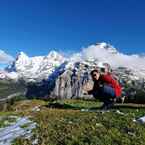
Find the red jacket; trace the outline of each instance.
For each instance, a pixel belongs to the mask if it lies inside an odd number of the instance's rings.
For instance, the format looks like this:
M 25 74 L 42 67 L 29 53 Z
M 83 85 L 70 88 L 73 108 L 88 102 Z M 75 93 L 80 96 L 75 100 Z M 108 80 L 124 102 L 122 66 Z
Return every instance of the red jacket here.
M 105 84 L 111 86 L 113 89 L 114 87 L 114 89 L 116 96 L 116 97 L 120 97 L 121 95 L 122 90 L 120 85 L 119 84 L 117 80 L 113 79 L 113 77 L 109 74 L 105 75 L 101 75 L 98 81 L 102 83 L 103 84 Z

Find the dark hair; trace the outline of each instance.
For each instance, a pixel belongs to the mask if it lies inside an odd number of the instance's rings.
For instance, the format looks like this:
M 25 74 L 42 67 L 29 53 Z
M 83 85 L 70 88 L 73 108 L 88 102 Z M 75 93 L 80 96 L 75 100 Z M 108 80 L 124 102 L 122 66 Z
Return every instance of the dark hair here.
M 100 73 L 99 70 L 95 69 L 94 71 L 93 69 L 90 73 L 91 77 L 92 76 L 94 72 Z
M 100 68 L 100 72 L 104 73 L 105 72 L 105 68 Z

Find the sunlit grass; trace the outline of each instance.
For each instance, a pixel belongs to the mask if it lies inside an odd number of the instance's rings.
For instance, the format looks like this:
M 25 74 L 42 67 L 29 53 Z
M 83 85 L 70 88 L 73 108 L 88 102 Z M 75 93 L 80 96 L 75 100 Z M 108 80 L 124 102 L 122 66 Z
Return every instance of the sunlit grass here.
M 132 121 L 137 117 L 143 116 L 145 112 L 145 108 L 132 108 L 124 107 L 118 109 L 126 115 L 121 115 L 116 113 L 116 109 L 112 109 L 110 112 L 106 112 L 102 114 L 101 112 L 97 111 L 99 106 L 101 105 L 100 103 L 95 101 L 73 100 L 58 100 L 51 102 L 46 102 L 38 100 L 29 100 L 27 101 L 20 101 L 13 105 L 13 111 L 20 115 L 27 116 L 31 116 L 31 119 L 38 124 L 37 128 L 33 132 L 34 134 L 31 140 L 27 139 L 19 138 L 15 140 L 14 144 L 17 145 L 19 144 L 23 145 L 28 144 L 28 145 L 32 143 L 32 140 L 38 139 L 38 144 L 41 145 L 100 145 L 144 145 L 145 139 L 145 125 L 134 122 Z M 81 109 L 90 109 L 92 108 L 96 109 L 96 112 L 82 112 Z M 33 110 L 37 105 L 40 109 L 40 111 L 35 111 Z

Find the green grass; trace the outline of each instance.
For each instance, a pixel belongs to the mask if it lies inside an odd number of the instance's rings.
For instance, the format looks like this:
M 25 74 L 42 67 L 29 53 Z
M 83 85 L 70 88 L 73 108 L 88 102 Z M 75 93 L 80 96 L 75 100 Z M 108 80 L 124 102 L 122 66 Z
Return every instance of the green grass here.
M 134 122 L 133 121 L 134 118 L 142 116 L 145 114 L 145 108 L 130 108 L 124 107 L 118 109 L 127 115 L 121 115 L 116 113 L 114 108 L 109 112 L 104 113 L 96 112 L 81 112 L 80 109 L 85 109 L 90 108 L 97 109 L 101 104 L 98 102 L 93 101 L 73 100 L 60 100 L 52 102 L 46 102 L 38 100 L 32 100 L 30 101 L 19 101 L 13 106 L 13 110 L 17 110 L 17 114 L 24 116 L 31 116 L 31 119 L 37 122 L 37 128 L 33 131 L 33 135 L 31 139 L 31 140 L 21 138 L 16 139 L 13 143 L 15 145 L 27 145 L 31 144 L 33 140 L 37 138 L 39 145 L 145 145 L 145 125 Z M 40 111 L 36 112 L 31 110 L 36 106 L 40 106 Z
M 8 126 L 12 124 L 13 123 L 15 123 L 17 119 L 15 115 L 14 117 L 15 114 L 11 112 L 5 112 L 7 113 L 3 112 L 1 113 L 0 114 L 0 128 L 3 128 Z

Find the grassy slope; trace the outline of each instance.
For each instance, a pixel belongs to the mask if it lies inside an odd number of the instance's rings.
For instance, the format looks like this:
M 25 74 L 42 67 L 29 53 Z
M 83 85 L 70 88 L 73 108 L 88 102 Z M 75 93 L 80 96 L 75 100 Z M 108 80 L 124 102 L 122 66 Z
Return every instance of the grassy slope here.
M 96 112 L 81 112 L 80 109 L 83 108 L 97 108 L 100 104 L 93 101 L 71 100 L 63 100 L 51 103 L 52 102 L 46 102 L 38 100 L 29 100 L 27 101 L 21 101 L 17 102 L 14 106 L 12 106 L 14 112 L 20 115 L 31 116 L 33 120 L 38 123 L 38 127 L 34 131 L 34 136 L 31 138 L 38 138 L 38 144 L 41 145 L 145 145 L 145 125 L 143 125 L 133 122 L 133 118 L 143 116 L 145 113 L 145 108 L 121 108 L 119 109 L 127 115 L 125 116 L 115 113 L 114 108 L 111 112 L 107 112 L 103 114 Z M 30 145 L 32 141 L 21 138 L 15 140 L 15 145 Z M 32 111 L 34 107 L 39 105 L 40 111 Z
M 21 85 L 11 81 L 0 80 L 0 98 L 5 98 L 5 97 L 14 93 L 20 92 L 24 92 L 25 88 L 24 85 Z

